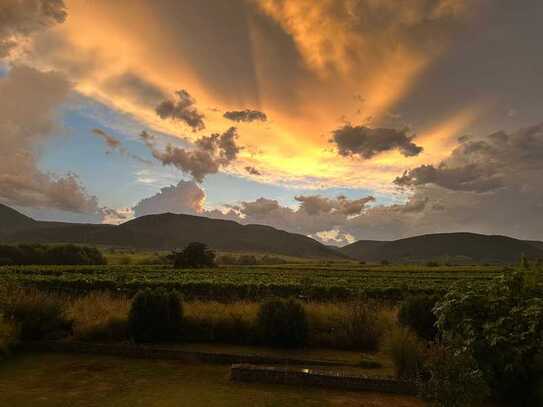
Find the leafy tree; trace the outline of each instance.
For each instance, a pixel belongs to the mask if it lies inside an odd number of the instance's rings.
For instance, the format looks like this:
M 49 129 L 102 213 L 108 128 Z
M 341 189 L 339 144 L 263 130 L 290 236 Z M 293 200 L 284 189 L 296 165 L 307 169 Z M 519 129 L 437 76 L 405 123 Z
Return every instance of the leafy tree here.
M 456 287 L 447 294 L 442 302 L 436 307 L 437 325 L 444 339 L 458 352 L 467 351 L 473 357 L 495 395 L 501 399 L 511 401 L 520 406 L 543 405 L 543 400 L 534 401 L 538 384 L 543 376 L 543 366 L 541 362 L 543 349 L 543 296 L 534 279 L 532 272 L 524 271 L 503 276 L 500 280 L 481 290 L 469 285 Z
M 205 243 L 193 242 L 188 244 L 186 248 L 180 252 L 173 253 L 174 263 L 174 268 L 197 268 L 214 267 L 216 266 L 215 259 L 215 252 L 209 249 Z

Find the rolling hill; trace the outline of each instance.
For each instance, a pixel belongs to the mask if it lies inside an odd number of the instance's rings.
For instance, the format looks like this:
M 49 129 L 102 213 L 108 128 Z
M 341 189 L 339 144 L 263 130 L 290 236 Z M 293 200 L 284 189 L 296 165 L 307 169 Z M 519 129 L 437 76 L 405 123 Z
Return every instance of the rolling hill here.
M 529 258 L 543 258 L 543 246 L 542 242 L 525 241 L 504 236 L 474 234 L 476 233 L 444 233 L 442 234 L 429 234 L 391 241 L 366 241 L 362 240 L 340 248 L 341 252 L 353 258 L 364 261 L 375 262 L 385 260 L 396 263 L 435 261 L 448 261 L 456 263 L 517 263 L 522 253 Z
M 227 251 L 254 252 L 270 253 L 301 257 L 318 258 L 345 258 L 346 256 L 308 237 L 279 230 L 272 227 L 260 225 L 242 225 L 236 222 L 189 215 L 164 214 L 143 216 L 117 226 L 93 224 L 82 224 L 55 222 L 42 222 L 33 220 L 6 206 L 0 204 L 0 239 L 4 242 L 62 243 L 76 243 L 148 249 L 177 249 L 185 247 L 189 242 L 198 241 L 206 243 L 213 249 Z

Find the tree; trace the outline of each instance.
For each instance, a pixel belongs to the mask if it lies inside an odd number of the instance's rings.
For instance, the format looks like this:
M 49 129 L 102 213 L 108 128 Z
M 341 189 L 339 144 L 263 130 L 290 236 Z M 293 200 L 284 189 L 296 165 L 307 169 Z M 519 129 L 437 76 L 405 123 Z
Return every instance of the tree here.
M 187 247 L 180 252 L 173 253 L 174 263 L 174 268 L 197 268 L 214 267 L 216 266 L 215 259 L 215 252 L 208 248 L 207 244 L 196 242 L 192 242 L 187 245 Z

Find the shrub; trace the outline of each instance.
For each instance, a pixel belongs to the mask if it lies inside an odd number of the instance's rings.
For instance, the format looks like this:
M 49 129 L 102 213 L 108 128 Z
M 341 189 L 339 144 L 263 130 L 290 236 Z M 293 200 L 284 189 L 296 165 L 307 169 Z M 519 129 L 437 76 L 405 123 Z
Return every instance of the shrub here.
M 434 345 L 427 351 L 423 372 L 417 381 L 420 396 L 429 401 L 431 405 L 438 407 L 452 407 L 479 406 L 487 399 L 490 393 L 482 372 L 478 367 L 476 362 L 470 354 L 462 351 L 458 352 L 452 350 L 443 345 Z
M 1 313 L 0 316 L 0 359 L 1 359 L 8 355 L 16 343 L 17 341 L 17 331 L 16 327 L 14 323 L 5 319 Z
M 543 299 L 540 292 L 533 285 L 533 271 L 524 271 L 505 275 L 499 280 L 481 289 L 468 285 L 454 287 L 436 307 L 437 325 L 443 337 L 455 351 L 466 350 L 472 355 L 495 396 L 501 399 L 523 405 L 543 405 L 543 400 L 529 404 L 530 399 L 536 397 L 537 384 L 543 376 L 543 363 L 541 363 L 543 330 Z
M 215 267 L 215 253 L 207 247 L 204 243 L 194 242 L 188 244 L 188 245 L 183 251 L 173 254 L 174 260 L 174 268 L 196 268 Z
M 261 336 L 262 342 L 272 346 L 285 347 L 299 347 L 305 344 L 308 333 L 308 326 L 306 314 L 302 305 L 298 302 L 291 299 L 289 300 L 274 300 L 263 303 L 260 307 L 257 317 L 257 328 Z
M 426 340 L 431 340 L 435 339 L 438 333 L 436 325 L 437 318 L 434 314 L 433 310 L 440 297 L 430 295 L 411 297 L 405 300 L 401 305 L 399 309 L 398 318 L 400 324 L 411 329 L 420 337 Z
M 136 342 L 153 342 L 173 340 L 179 336 L 183 318 L 183 312 L 182 303 L 179 296 L 174 292 L 169 292 L 163 289 L 148 289 L 138 292 L 133 301 L 130 309 L 128 321 L 129 335 Z
M 399 378 L 412 380 L 416 378 L 421 370 L 424 362 L 424 346 L 413 332 L 405 328 L 398 328 L 393 331 L 388 339 L 387 350 L 394 364 L 396 375 Z
M 65 303 L 62 299 L 45 294 L 36 290 L 28 290 L 14 289 L 10 293 L 3 301 L 1 306 L 7 319 L 12 321 L 18 326 L 19 336 L 21 341 L 48 339 L 56 339 L 69 335 L 72 331 L 72 327 L 73 321 L 68 318 L 65 312 Z

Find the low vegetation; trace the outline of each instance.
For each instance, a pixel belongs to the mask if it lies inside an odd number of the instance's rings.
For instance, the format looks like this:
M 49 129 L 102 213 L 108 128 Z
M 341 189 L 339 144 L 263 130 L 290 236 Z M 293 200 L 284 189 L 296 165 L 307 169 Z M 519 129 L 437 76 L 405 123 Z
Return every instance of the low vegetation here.
M 3 295 L 0 301 L 0 310 L 6 319 L 16 324 L 20 340 L 25 341 L 45 339 L 57 339 L 65 336 L 71 333 L 73 321 L 68 318 L 66 311 L 66 304 L 64 300 L 57 296 L 52 296 L 34 289 L 17 289 L 12 287 L 9 291 L 9 295 Z
M 433 295 L 418 295 L 413 297 L 410 297 L 403 301 L 399 308 L 398 317 L 400 324 L 413 330 L 419 337 L 429 341 L 436 339 L 438 332 L 436 325 L 436 317 L 433 310 L 440 298 L 440 297 Z
M 93 247 L 89 247 L 73 245 L 51 245 L 28 244 L 24 245 L 0 245 L 0 266 L 3 265 L 102 265 L 106 264 L 105 258 L 99 250 Z
M 394 365 L 397 377 L 417 382 L 420 393 L 431 405 L 448 407 L 481 405 L 489 396 L 509 405 L 536 406 L 543 405 L 543 309 L 542 270 L 536 265 L 503 270 L 491 267 L 397 266 L 371 266 L 349 263 L 326 265 L 312 263 L 269 266 L 246 266 L 182 269 L 165 266 L 8 266 L 0 268 L 0 275 L 5 282 L 23 287 L 0 290 L 0 354 L 5 355 L 18 339 L 22 341 L 70 337 L 80 341 L 152 343 L 166 341 L 193 342 L 214 342 L 245 345 L 263 345 L 284 348 L 306 347 L 355 350 L 363 354 L 385 355 Z M 197 249 L 202 255 L 207 249 L 202 246 Z
M 187 300 L 217 300 L 224 301 L 257 300 L 268 297 L 296 297 L 308 301 L 337 301 L 354 300 L 361 297 L 396 300 L 417 294 L 424 295 L 438 293 L 443 295 L 458 281 L 470 281 L 475 287 L 484 287 L 503 273 L 503 269 L 492 266 L 433 267 L 415 266 L 368 266 L 349 263 L 320 264 L 312 263 L 302 263 L 271 266 L 243 266 L 185 269 L 174 269 L 170 266 L 158 265 L 56 266 L 10 266 L 0 267 L 0 279 L 24 286 L 80 294 L 95 291 L 108 291 L 132 296 L 139 290 L 148 287 L 162 287 L 170 290 L 175 289 Z
M 177 339 L 180 334 L 183 318 L 183 312 L 182 303 L 178 294 L 172 291 L 167 291 L 163 289 L 145 289 L 136 295 L 131 305 L 128 318 L 128 329 L 130 338 L 136 342 L 150 342 L 171 341 Z
M 287 300 L 274 300 L 263 303 L 260 307 L 257 318 L 257 329 L 263 343 L 273 346 L 284 347 L 302 347 L 306 342 L 308 334 L 308 325 L 306 313 L 302 304 L 296 301 L 291 299 Z

